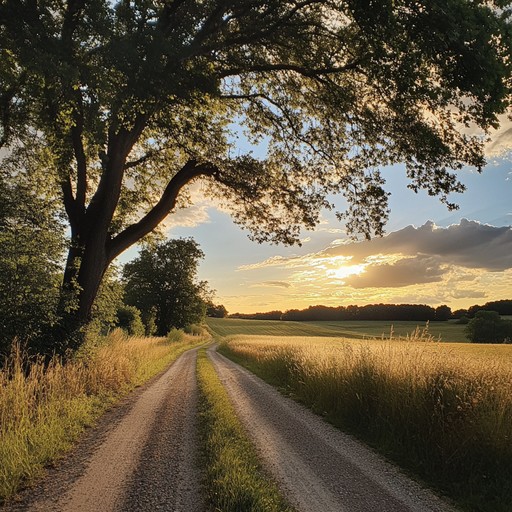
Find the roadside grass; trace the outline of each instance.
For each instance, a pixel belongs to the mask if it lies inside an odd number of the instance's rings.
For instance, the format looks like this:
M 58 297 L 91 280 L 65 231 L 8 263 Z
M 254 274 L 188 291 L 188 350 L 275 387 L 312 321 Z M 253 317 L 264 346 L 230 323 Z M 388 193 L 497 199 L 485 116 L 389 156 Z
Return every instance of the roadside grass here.
M 206 491 L 211 511 L 234 512 L 293 512 L 281 496 L 277 487 L 261 468 L 254 448 L 247 436 L 238 418 L 226 392 L 203 348 L 198 354 L 197 366 L 200 397 L 200 430 L 206 469 Z
M 387 338 L 391 337 L 396 338 L 406 336 L 417 328 L 422 329 L 426 326 L 425 322 L 407 321 L 326 321 L 304 322 L 269 320 L 254 320 L 223 318 L 207 318 L 207 325 L 217 336 L 246 335 L 294 336 L 302 336 L 343 337 L 356 339 Z M 465 326 L 452 321 L 444 322 L 430 322 L 428 328 L 431 335 L 436 339 L 440 338 L 444 342 L 467 342 L 464 332 Z
M 282 338 L 238 336 L 226 339 L 218 351 L 239 363 L 309 407 L 336 425 L 351 432 L 380 451 L 406 469 L 454 500 L 465 510 L 483 512 L 510 512 L 512 500 L 512 356 L 512 345 L 491 346 L 486 345 L 347 340 L 319 338 Z
M 118 399 L 162 370 L 186 350 L 203 343 L 206 339 L 189 336 L 179 343 L 170 343 L 163 338 L 143 338 L 127 337 L 120 331 L 114 331 L 111 335 L 101 340 L 100 345 L 83 351 L 72 361 L 65 364 L 55 357 L 46 367 L 41 359 L 29 359 L 21 350 L 16 349 L 0 372 L 0 503 L 12 496 L 23 486 L 28 484 L 43 473 L 45 466 L 68 451 L 86 427 L 92 425 L 101 414 Z

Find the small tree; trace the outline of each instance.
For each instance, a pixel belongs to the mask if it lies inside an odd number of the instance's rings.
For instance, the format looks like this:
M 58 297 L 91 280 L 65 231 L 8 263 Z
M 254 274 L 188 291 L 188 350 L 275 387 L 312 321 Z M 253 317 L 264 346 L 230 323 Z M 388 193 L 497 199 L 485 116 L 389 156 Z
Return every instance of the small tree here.
M 123 272 L 125 283 L 126 302 L 138 308 L 141 312 L 144 320 L 150 317 L 152 312 L 156 312 L 156 335 L 166 335 L 172 327 L 179 328 L 202 321 L 204 317 L 206 308 L 204 297 L 206 290 L 206 284 L 196 280 L 198 262 L 204 255 L 195 241 L 191 239 L 176 239 L 150 247 L 144 248 L 136 259 L 126 264 Z
M 445 321 L 449 320 L 452 316 L 452 312 L 450 307 L 446 305 L 440 305 L 442 306 L 438 306 L 435 310 L 435 320 L 438 321 Z
M 220 305 L 216 305 L 212 302 L 210 301 L 207 303 L 206 316 L 216 318 L 224 318 L 227 316 L 228 312 L 224 305 L 218 304 Z
M 466 336 L 471 342 L 480 343 L 496 343 L 503 342 L 512 337 L 512 322 L 502 319 L 498 312 L 481 310 L 476 313 L 474 318 L 470 320 L 465 329 Z

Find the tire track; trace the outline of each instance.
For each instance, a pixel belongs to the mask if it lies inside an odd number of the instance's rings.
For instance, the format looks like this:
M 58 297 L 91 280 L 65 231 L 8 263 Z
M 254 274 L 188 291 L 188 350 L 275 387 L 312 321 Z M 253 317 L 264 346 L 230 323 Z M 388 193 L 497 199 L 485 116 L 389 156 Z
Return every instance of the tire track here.
M 84 444 L 78 446 L 61 467 L 51 471 L 45 480 L 18 503 L 12 503 L 4 510 L 25 510 L 51 512 L 119 512 L 164 510 L 169 511 L 198 512 L 205 509 L 201 492 L 201 478 L 198 461 L 197 427 L 196 423 L 197 409 L 196 359 L 197 348 L 183 354 L 159 377 L 134 398 L 133 403 L 114 424 L 104 426 L 106 432 L 93 430 Z M 87 456 L 81 465 L 74 460 L 80 460 L 80 452 L 86 452 Z M 96 446 L 94 433 L 102 438 L 101 443 Z M 82 470 L 76 475 L 77 464 Z
M 403 475 L 399 470 L 350 436 L 339 431 L 305 408 L 281 395 L 273 388 L 246 370 L 216 352 L 213 347 L 208 352 L 221 381 L 226 388 L 244 425 L 252 438 L 265 464 L 281 486 L 284 493 L 292 504 L 301 512 L 407 512 L 454 512 L 453 508 L 430 492 Z

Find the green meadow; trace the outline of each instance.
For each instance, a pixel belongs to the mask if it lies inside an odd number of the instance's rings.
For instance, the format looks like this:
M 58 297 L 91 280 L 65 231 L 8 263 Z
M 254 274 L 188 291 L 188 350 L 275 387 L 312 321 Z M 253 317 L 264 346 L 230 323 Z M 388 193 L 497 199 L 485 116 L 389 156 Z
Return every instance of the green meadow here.
M 413 321 L 399 321 L 395 322 L 385 321 L 324 321 L 302 322 L 270 320 L 253 320 L 222 318 L 208 318 L 207 323 L 217 336 L 226 336 L 242 334 L 253 335 L 286 336 L 301 336 L 342 337 L 360 339 L 376 338 L 405 337 L 418 329 L 423 330 L 427 324 L 421 322 Z M 464 325 L 451 321 L 445 322 L 431 322 L 428 326 L 428 331 L 433 338 L 446 342 L 465 342 Z

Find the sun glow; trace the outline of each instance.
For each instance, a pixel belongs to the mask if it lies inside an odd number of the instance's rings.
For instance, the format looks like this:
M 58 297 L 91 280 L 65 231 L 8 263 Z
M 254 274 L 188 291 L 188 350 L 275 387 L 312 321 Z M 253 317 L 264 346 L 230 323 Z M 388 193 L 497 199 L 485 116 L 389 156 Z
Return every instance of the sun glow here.
M 363 273 L 367 265 L 365 264 L 359 264 L 357 265 L 345 265 L 338 268 L 330 271 L 328 276 L 341 280 L 353 275 L 357 275 Z

